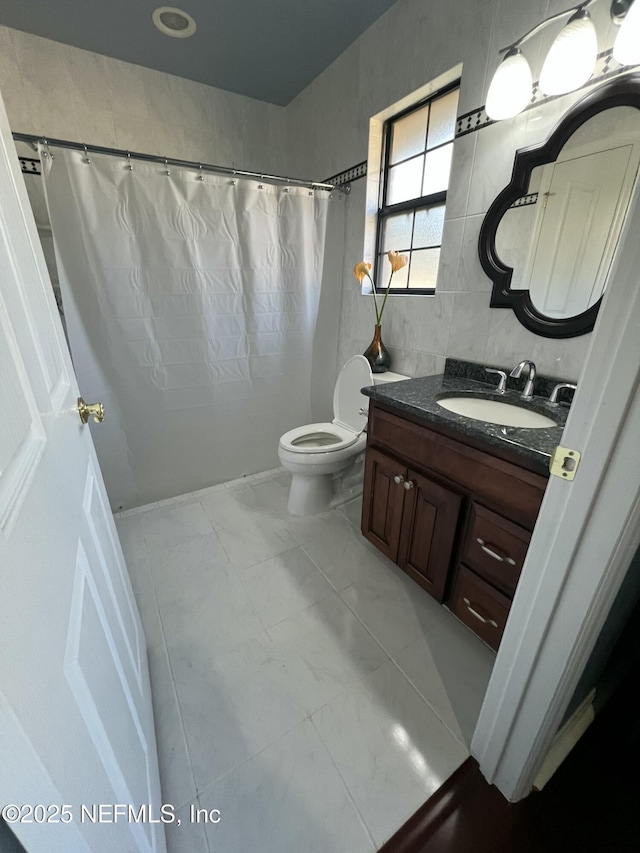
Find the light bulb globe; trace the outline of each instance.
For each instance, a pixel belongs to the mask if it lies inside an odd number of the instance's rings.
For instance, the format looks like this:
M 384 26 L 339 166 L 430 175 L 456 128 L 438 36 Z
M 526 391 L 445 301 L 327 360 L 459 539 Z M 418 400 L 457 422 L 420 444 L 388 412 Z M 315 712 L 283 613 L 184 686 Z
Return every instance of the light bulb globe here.
M 626 13 L 619 32 L 613 47 L 613 56 L 617 62 L 623 65 L 633 65 L 640 64 L 640 3 L 634 2 Z
M 553 43 L 546 58 L 541 72 L 539 84 L 542 92 L 547 96 L 564 94 L 580 88 L 593 74 L 597 57 L 597 37 L 595 28 L 587 11 L 581 10 L 573 15 Z
M 488 91 L 485 109 L 488 117 L 494 120 L 501 120 L 513 117 L 521 112 L 530 101 L 532 94 L 532 77 L 530 68 L 526 59 L 518 48 L 512 48 L 498 67 L 494 75 Z

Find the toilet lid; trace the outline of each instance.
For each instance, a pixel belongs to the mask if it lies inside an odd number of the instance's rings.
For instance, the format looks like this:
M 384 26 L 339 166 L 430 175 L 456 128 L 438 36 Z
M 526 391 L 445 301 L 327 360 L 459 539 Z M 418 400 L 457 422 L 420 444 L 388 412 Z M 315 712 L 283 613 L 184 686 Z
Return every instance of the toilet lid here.
M 373 385 L 373 377 L 369 363 L 363 355 L 356 355 L 344 365 L 335 384 L 333 401 L 334 415 L 334 423 L 360 433 L 366 425 L 366 419 L 360 412 L 361 407 L 368 408 L 368 399 L 359 392 L 362 387 Z

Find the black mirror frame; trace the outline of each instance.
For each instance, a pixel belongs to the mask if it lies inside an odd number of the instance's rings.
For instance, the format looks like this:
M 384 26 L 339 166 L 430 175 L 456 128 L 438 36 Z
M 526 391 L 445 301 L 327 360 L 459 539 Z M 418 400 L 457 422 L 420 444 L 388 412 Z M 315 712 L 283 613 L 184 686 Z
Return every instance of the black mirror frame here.
M 603 111 L 618 106 L 630 106 L 640 109 L 640 75 L 620 77 L 598 88 L 576 103 L 553 130 L 545 143 L 516 151 L 511 181 L 492 203 L 482 223 L 479 238 L 479 256 L 482 267 L 493 283 L 490 308 L 511 308 L 520 322 L 528 329 L 538 335 L 551 338 L 567 338 L 581 335 L 593 330 L 602 297 L 585 312 L 567 319 L 555 319 L 546 317 L 537 311 L 532 302 L 528 290 L 510 290 L 513 269 L 501 262 L 496 249 L 496 233 L 502 217 L 515 201 L 526 193 L 531 173 L 535 167 L 555 161 L 562 148 L 575 131 L 590 118 Z

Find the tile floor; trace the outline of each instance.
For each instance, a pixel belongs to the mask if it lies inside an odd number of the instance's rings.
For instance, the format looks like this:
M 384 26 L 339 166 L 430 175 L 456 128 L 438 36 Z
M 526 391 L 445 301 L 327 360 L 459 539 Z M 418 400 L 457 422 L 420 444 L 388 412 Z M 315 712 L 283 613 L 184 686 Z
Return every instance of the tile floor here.
M 359 500 L 316 517 L 294 518 L 287 514 L 288 476 L 279 469 L 119 515 L 116 520 L 147 637 L 163 797 L 178 809 L 183 823 L 166 828 L 169 853 L 363 853 L 377 850 L 464 760 L 493 663 L 493 654 L 445 610 L 365 541 L 359 531 Z M 220 810 L 221 822 L 205 826 L 188 821 L 189 806 Z

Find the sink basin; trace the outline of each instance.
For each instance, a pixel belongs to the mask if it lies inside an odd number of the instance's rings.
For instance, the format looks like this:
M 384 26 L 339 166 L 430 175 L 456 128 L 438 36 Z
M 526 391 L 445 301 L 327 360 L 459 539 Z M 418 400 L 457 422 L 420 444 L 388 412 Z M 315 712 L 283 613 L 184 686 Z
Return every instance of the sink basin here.
M 537 429 L 548 428 L 556 425 L 555 421 L 535 411 L 500 401 L 468 397 L 447 397 L 436 401 L 438 405 L 452 412 L 469 418 L 506 426 Z

